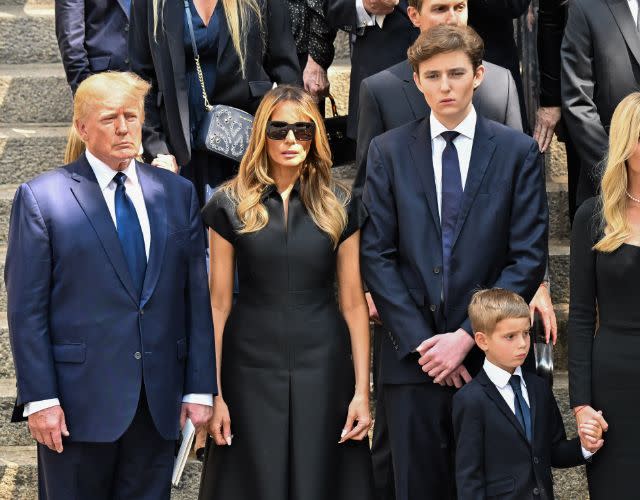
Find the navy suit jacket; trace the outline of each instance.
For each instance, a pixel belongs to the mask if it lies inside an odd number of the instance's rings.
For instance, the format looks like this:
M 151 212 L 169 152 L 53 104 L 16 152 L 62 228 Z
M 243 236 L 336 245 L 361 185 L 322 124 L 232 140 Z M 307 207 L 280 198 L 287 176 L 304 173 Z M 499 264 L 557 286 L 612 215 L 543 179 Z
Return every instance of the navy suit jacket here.
M 442 289 L 442 252 L 441 231 L 432 160 L 429 116 L 379 135 L 371 143 L 367 163 L 367 173 L 363 197 L 369 216 L 362 230 L 361 257 L 363 276 L 389 334 L 382 344 L 382 379 L 384 383 L 409 383 L 430 382 L 417 363 L 418 355 L 413 352 L 422 341 L 436 334 L 455 331 L 460 327 L 471 333 L 467 309 L 473 291 L 479 287 L 500 287 L 512 290 L 530 301 L 543 277 L 547 256 L 548 211 L 542 168 L 536 143 L 528 136 L 478 115 L 468 174 L 451 254 L 451 275 L 449 279 L 449 302 L 444 310 L 441 303 Z M 466 358 L 465 365 L 473 373 L 479 369 L 482 357 L 475 347 Z
M 129 69 L 127 42 L 129 25 L 129 14 L 124 0 L 55 0 L 55 20 L 58 43 L 68 81 L 74 93 L 81 82 L 92 74 L 109 70 L 124 71 Z
M 523 372 L 529 398 L 532 420 L 533 440 L 529 443 L 517 419 L 483 369 L 476 378 L 457 392 L 453 399 L 453 425 L 456 442 L 456 482 L 458 498 L 466 500 L 480 500 L 495 498 L 506 500 L 541 499 L 553 499 L 551 467 L 572 467 L 584 463 L 579 438 L 567 440 L 561 415 L 548 383 L 534 374 Z
M 148 213 L 151 231 L 150 254 L 141 298 L 136 295 L 114 224 L 92 169 L 83 155 L 78 161 L 44 174 L 21 186 L 16 193 L 12 209 L 5 274 L 8 297 L 8 320 L 17 380 L 17 405 L 56 397 L 60 399 L 72 440 L 84 442 L 114 442 L 128 428 L 136 411 L 143 381 L 150 411 L 157 429 L 165 439 L 176 439 L 179 431 L 179 414 L 183 395 L 189 393 L 215 393 L 217 388 L 212 323 L 206 274 L 204 234 L 195 190 L 190 182 L 165 170 L 140 163 L 136 165 Z

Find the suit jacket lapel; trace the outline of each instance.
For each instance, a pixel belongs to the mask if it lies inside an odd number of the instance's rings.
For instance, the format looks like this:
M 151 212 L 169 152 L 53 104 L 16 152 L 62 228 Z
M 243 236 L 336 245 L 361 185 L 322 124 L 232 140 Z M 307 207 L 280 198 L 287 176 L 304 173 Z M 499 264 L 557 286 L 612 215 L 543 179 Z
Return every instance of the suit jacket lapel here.
M 118 3 L 120 7 L 126 15 L 127 19 L 131 18 L 130 17 L 130 8 L 126 8 L 128 7 L 124 1 L 125 0 L 118 0 Z
M 425 191 L 428 205 L 430 209 L 434 223 L 439 235 L 441 230 L 434 174 L 433 170 L 430 126 L 428 118 L 425 118 L 418 126 L 413 137 L 413 141 L 410 146 L 410 151 L 414 165 L 418 173 Z
M 401 72 L 400 76 L 403 81 L 403 89 L 406 98 L 413 113 L 415 119 L 420 119 L 428 115 L 430 111 L 429 107 L 424 97 L 417 87 L 413 79 L 413 70 L 407 60 L 402 63 Z
M 173 72 L 180 118 L 187 149 L 190 149 L 189 114 L 188 101 L 188 92 L 186 78 L 184 39 L 184 23 L 185 9 L 183 0 L 164 0 L 163 24 L 171 61 Z
M 137 294 L 124 256 L 116 228 L 110 214 L 94 173 L 84 155 L 75 163 L 75 168 L 71 175 L 72 181 L 70 187 L 71 191 L 89 220 L 99 239 L 120 280 L 136 305 L 138 304 Z
M 629 8 L 627 0 L 607 0 L 608 5 L 619 28 L 630 50 L 639 64 L 640 64 L 640 38 L 636 27 L 633 21 L 633 17 Z
M 510 408 L 495 386 L 488 377 L 483 369 L 482 369 L 476 377 L 478 381 L 483 387 L 487 394 L 509 421 L 513 425 L 524 440 L 528 443 L 525 431 L 520 424 L 515 416 L 514 412 Z
M 216 6 L 216 9 L 219 9 L 219 13 L 214 14 L 219 16 L 219 23 L 218 46 L 218 51 L 217 55 L 218 67 L 220 67 L 223 54 L 230 39 L 230 33 L 227 24 L 224 9 L 221 0 L 219 0 L 219 5 Z
M 140 302 L 140 307 L 143 307 L 152 295 L 158 280 L 164 257 L 167 235 L 167 216 L 165 203 L 164 188 L 162 184 L 147 170 L 136 163 L 137 171 L 149 219 L 151 236 L 150 253 L 143 286 Z
M 489 122 L 478 115 L 467 177 L 464 189 L 461 208 L 458 217 L 453 239 L 452 248 L 454 247 L 475 198 L 495 149 L 495 144 L 493 141 L 493 133 L 490 128 Z

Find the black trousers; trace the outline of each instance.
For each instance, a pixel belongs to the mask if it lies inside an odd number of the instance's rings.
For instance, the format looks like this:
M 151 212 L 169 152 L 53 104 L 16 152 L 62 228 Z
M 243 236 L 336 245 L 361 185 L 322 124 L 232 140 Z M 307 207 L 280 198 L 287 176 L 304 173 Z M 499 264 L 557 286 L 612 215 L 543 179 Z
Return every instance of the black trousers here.
M 156 429 L 149 411 L 147 402 L 143 389 L 137 411 L 130 426 L 115 443 L 94 443 L 63 441 L 64 451 L 60 454 L 49 449 L 45 445 L 38 444 L 39 500 L 169 500 L 175 447 L 175 441 L 164 440 Z
M 456 498 L 455 483 L 454 442 L 452 424 L 452 399 L 455 389 L 434 384 L 430 381 L 422 384 L 406 384 L 402 385 L 384 384 L 384 403 L 390 441 L 395 483 L 395 500 L 452 500 Z

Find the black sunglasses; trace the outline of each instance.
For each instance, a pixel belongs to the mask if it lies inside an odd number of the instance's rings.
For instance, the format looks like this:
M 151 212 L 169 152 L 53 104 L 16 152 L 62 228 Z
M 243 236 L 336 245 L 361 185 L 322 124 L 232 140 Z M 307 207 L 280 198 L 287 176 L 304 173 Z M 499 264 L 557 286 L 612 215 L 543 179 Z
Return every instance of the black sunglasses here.
M 294 136 L 297 141 L 311 141 L 314 135 L 315 125 L 313 122 L 298 122 L 291 124 L 281 121 L 269 121 L 266 130 L 266 134 L 269 139 L 276 140 L 283 140 L 288 136 L 289 130 L 293 132 Z

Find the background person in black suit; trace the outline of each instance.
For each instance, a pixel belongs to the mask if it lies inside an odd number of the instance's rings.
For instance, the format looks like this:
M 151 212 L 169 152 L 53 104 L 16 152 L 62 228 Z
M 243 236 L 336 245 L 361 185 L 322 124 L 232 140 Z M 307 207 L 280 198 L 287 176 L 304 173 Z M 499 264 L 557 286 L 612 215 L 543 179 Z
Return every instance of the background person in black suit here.
M 201 86 L 198 80 L 184 6 L 178 0 L 159 0 L 156 12 L 153 0 L 135 0 L 131 13 L 130 52 L 132 70 L 153 84 L 145 109 L 147 117 L 143 131 L 144 157 L 158 165 L 176 171 L 181 166 L 181 174 L 195 182 L 202 205 L 220 183 L 233 175 L 238 166 L 234 161 L 193 149 L 193 140 L 205 112 Z M 193 24 L 209 102 L 213 104 L 225 104 L 254 113 L 263 95 L 276 83 L 302 83 L 287 8 L 282 0 L 233 0 L 189 0 L 189 11 Z
M 358 127 L 358 96 L 360 85 L 363 79 L 406 59 L 406 51 L 416 38 L 419 32 L 414 28 L 407 15 L 408 0 L 336 0 L 328 0 L 328 10 L 327 17 L 330 25 L 337 29 L 341 29 L 350 33 L 355 37 L 352 50 L 349 97 L 349 110 L 346 134 L 355 141 Z
M 469 314 L 477 344 L 486 356 L 482 369 L 476 378 L 458 392 L 453 399 L 453 422 L 456 441 L 456 480 L 458 499 L 463 500 L 481 500 L 488 498 L 519 500 L 527 498 L 554 499 L 550 467 L 568 467 L 580 465 L 603 445 L 602 430 L 594 418 L 579 427 L 580 439 L 567 440 L 562 418 L 549 384 L 538 376 L 521 369 L 530 346 L 530 331 L 531 325 L 528 306 L 520 296 L 503 288 L 477 291 L 470 301 Z
M 578 207 L 586 199 L 596 194 L 602 171 L 601 164 L 607 150 L 609 125 L 615 108 L 626 95 L 640 88 L 640 37 L 637 26 L 637 3 L 624 0 L 572 0 L 569 4 L 568 17 L 561 49 L 561 93 L 564 118 L 581 161 L 576 203 Z
M 475 29 L 482 38 L 485 44 L 485 60 L 506 68 L 510 70 L 515 81 L 519 96 L 523 123 L 526 131 L 528 129 L 527 112 L 524 101 L 523 85 L 520 70 L 520 62 L 517 48 L 514 37 L 513 20 L 526 13 L 531 0 L 469 0 L 469 25 Z
M 127 44 L 131 0 L 119 0 L 115 2 L 108 0 L 55 0 L 55 24 L 58 43 L 68 83 L 74 93 L 81 82 L 92 74 L 108 70 L 117 71 L 126 71 L 129 67 Z
M 396 500 L 414 500 L 427 494 L 439 499 L 454 498 L 453 435 L 450 424 L 452 393 L 480 369 L 481 353 L 473 348 L 474 344 L 466 311 L 472 290 L 479 285 L 511 288 L 531 300 L 543 277 L 547 254 L 548 209 L 537 144 L 529 137 L 476 114 L 472 103 L 473 89 L 482 82 L 482 41 L 472 29 L 459 26 L 438 26 L 421 35 L 408 53 L 416 74 L 414 78 L 431 109 L 431 115 L 375 137 L 370 145 L 363 201 L 370 215 L 362 230 L 361 260 L 364 278 L 389 333 L 381 348 L 384 400 L 392 452 Z

